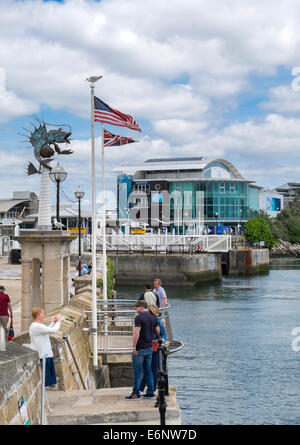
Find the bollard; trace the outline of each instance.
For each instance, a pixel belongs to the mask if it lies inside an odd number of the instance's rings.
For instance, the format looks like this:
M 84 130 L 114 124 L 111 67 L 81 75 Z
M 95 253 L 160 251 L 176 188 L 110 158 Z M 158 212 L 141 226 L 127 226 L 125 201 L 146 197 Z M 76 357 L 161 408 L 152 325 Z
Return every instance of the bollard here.
M 6 338 L 5 331 L 2 325 L 0 327 L 0 351 L 2 352 L 6 351 Z

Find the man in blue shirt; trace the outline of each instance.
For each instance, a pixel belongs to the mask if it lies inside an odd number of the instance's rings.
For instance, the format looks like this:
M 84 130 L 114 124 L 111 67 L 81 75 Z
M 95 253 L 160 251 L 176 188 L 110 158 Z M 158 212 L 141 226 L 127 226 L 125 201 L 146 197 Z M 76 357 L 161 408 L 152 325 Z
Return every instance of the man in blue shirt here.
M 157 318 L 147 310 L 147 303 L 140 299 L 136 304 L 136 309 L 137 315 L 135 319 L 135 326 L 133 332 L 133 347 L 132 360 L 134 384 L 132 394 L 126 397 L 127 400 L 139 400 L 140 397 L 141 372 L 143 368 L 146 376 L 147 388 L 147 393 L 142 397 L 147 398 L 154 398 L 154 385 L 151 365 L 152 359 L 152 341 L 154 333 L 155 332 L 159 338 L 160 334 L 160 329 L 158 323 Z
M 162 308 L 166 305 L 167 301 L 167 297 L 166 293 L 164 289 L 161 285 L 161 280 L 159 279 L 155 279 L 154 282 L 154 287 L 153 292 L 157 295 L 159 302 L 159 307 Z

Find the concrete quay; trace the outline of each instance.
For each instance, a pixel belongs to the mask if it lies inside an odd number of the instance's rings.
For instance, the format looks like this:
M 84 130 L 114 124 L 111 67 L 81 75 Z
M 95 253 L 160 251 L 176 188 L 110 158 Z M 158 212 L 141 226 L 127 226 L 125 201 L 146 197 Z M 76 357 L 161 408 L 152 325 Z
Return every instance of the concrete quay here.
M 47 421 L 47 425 L 140 425 L 160 425 L 160 419 L 159 409 L 154 406 L 157 399 L 143 399 L 136 401 L 128 401 L 123 398 L 132 392 L 132 388 L 124 387 L 118 388 L 105 388 L 93 390 L 55 391 L 47 391 L 48 406 Z M 166 416 L 166 425 L 181 425 L 181 412 L 176 400 L 176 388 L 171 386 L 169 389 L 169 396 L 165 398 L 167 403 Z

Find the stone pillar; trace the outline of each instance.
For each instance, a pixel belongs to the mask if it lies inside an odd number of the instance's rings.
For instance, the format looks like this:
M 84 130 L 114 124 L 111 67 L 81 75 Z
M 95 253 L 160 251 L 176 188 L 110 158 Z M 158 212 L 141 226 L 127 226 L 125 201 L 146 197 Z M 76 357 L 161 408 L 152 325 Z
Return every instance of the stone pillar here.
M 42 165 L 41 169 L 40 196 L 38 218 L 38 222 L 37 226 L 39 230 L 51 230 L 52 225 L 51 224 L 51 180 L 49 176 L 50 169 L 43 166 Z
M 27 230 L 22 230 L 20 235 L 14 238 L 22 244 L 22 299 L 21 303 L 22 323 L 22 330 L 26 330 L 31 322 L 31 315 L 32 307 L 37 305 L 45 309 L 46 314 L 54 309 L 60 307 L 69 302 L 69 245 L 76 237 L 65 231 Z M 42 293 L 40 290 L 40 264 L 42 264 Z
M 69 277 L 70 269 L 70 258 L 71 257 L 67 256 L 63 258 L 63 304 L 65 305 L 69 303 L 70 295 L 70 275 Z
M 47 315 L 51 310 L 64 305 L 63 294 L 63 259 L 60 255 L 60 246 L 58 242 L 54 242 L 52 243 L 46 243 L 44 246 L 43 271 L 43 285 L 44 307 Z
M 32 320 L 32 316 L 33 298 L 32 294 L 31 275 L 31 269 L 32 261 L 29 259 L 22 259 L 22 289 L 21 312 L 21 331 L 27 330 Z
M 41 301 L 40 284 L 41 286 L 40 273 L 40 260 L 35 258 L 32 262 L 32 288 L 33 306 L 36 307 L 40 307 L 42 306 Z

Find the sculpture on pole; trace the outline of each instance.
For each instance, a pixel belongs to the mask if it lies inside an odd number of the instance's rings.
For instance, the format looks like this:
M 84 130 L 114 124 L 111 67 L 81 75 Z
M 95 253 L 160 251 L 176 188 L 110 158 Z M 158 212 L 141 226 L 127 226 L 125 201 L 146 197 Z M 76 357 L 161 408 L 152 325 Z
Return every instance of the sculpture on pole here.
M 29 162 L 27 166 L 27 175 L 41 174 L 40 199 L 39 206 L 38 223 L 37 228 L 40 230 L 51 230 L 51 182 L 49 176 L 49 174 L 53 168 L 49 165 L 54 159 L 53 157 L 56 152 L 59 155 L 68 155 L 74 152 L 69 149 L 62 150 L 58 144 L 63 143 L 70 143 L 69 137 L 72 135 L 71 127 L 66 124 L 60 126 L 46 123 L 33 115 L 33 117 L 39 124 L 38 128 L 33 123 L 29 123 L 35 128 L 31 131 L 25 128 L 24 128 L 30 135 L 22 135 L 27 138 L 34 150 L 34 155 L 39 164 L 38 169 L 33 163 Z M 48 130 L 46 125 L 60 128 L 48 131 Z M 61 127 L 68 127 L 68 131 L 64 131 Z

